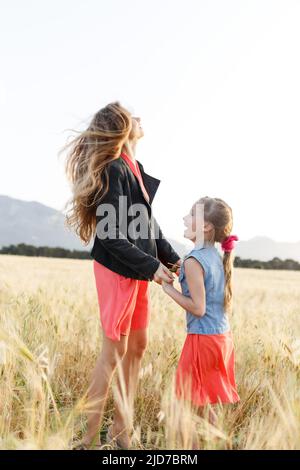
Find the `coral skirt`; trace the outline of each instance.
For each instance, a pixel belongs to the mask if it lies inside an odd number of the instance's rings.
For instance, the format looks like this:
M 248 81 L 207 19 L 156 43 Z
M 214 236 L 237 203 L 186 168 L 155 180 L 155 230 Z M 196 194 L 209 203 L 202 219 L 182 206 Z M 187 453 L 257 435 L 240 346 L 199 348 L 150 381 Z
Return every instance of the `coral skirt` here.
M 231 331 L 221 334 L 210 335 L 202 334 L 188 334 L 185 341 L 176 372 L 176 394 L 178 398 L 182 398 L 191 402 L 196 406 L 204 406 L 208 404 L 227 403 L 234 403 L 240 400 L 236 387 L 234 365 L 234 345 Z
M 148 327 L 150 319 L 150 308 L 149 281 L 143 280 L 138 280 L 126 277 L 112 271 L 95 260 L 93 260 L 93 265 L 100 312 L 100 318 L 103 331 L 107 337 L 114 341 L 120 341 L 121 335 L 129 335 L 131 330 L 144 329 Z

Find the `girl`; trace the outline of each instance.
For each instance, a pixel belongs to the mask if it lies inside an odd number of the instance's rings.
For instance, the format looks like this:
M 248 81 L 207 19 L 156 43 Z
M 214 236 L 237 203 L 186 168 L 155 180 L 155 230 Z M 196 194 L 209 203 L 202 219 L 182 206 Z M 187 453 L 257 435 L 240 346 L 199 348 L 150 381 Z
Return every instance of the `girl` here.
M 240 400 L 236 387 L 234 371 L 234 348 L 232 335 L 227 314 L 231 311 L 232 303 L 232 277 L 233 257 L 232 252 L 237 236 L 230 235 L 232 228 L 232 210 L 223 200 L 217 198 L 203 197 L 194 204 L 189 214 L 183 218 L 186 228 L 184 236 L 194 242 L 194 248 L 184 257 L 181 267 L 179 278 L 181 285 L 182 294 L 171 284 L 162 283 L 164 291 L 182 307 L 186 310 L 187 335 L 180 358 L 176 373 L 176 394 L 178 398 L 183 398 L 190 401 L 203 416 L 204 405 L 222 403 L 234 403 Z M 215 242 L 219 242 L 224 252 L 223 261 L 215 246 Z M 210 411 L 209 421 L 214 422 L 214 413 Z
M 149 295 L 149 281 L 172 283 L 173 275 L 166 266 L 173 267 L 180 264 L 180 258 L 165 238 L 152 213 L 151 205 L 160 181 L 144 172 L 143 166 L 135 157 L 136 144 L 143 135 L 140 118 L 134 117 L 117 102 L 108 105 L 96 113 L 87 129 L 74 140 L 66 161 L 66 172 L 72 183 L 72 205 L 67 218 L 68 223 L 86 244 L 95 236 L 91 252 L 103 332 L 102 350 L 92 374 L 88 397 L 91 402 L 97 403 L 89 413 L 87 431 L 82 441 L 81 448 L 86 449 L 97 441 L 95 445 L 101 445 L 98 433 L 109 388 L 118 360 L 122 361 L 122 374 L 124 378 L 129 416 L 125 416 L 123 411 L 117 402 L 112 426 L 108 430 L 108 440 L 116 442 L 119 447 L 125 448 L 130 447 L 131 416 L 140 365 L 146 346 L 150 312 Z M 139 210 L 138 224 L 134 224 L 135 207 Z M 137 236 L 138 227 L 142 228 L 143 236 Z

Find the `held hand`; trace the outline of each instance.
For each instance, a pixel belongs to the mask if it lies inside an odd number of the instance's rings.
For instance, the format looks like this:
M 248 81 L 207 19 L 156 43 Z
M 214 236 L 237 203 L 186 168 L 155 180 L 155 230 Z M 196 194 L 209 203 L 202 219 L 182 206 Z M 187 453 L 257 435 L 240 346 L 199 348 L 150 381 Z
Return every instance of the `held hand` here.
M 174 279 L 172 274 L 169 270 L 169 269 L 165 267 L 161 262 L 158 268 L 153 277 L 153 280 L 156 282 L 161 285 L 163 281 L 167 283 L 169 283 L 173 282 Z
M 165 293 L 168 293 L 173 287 L 173 281 L 170 283 L 168 283 L 164 281 L 162 281 L 162 288 Z
M 177 266 L 179 266 L 176 272 L 176 275 L 179 276 L 180 272 L 180 268 L 182 265 L 182 259 L 179 259 L 176 263 Z
M 179 258 L 175 264 L 168 263 L 171 267 L 169 268 L 171 272 L 174 272 L 178 277 L 180 273 L 180 267 L 182 264 L 182 260 L 180 259 Z

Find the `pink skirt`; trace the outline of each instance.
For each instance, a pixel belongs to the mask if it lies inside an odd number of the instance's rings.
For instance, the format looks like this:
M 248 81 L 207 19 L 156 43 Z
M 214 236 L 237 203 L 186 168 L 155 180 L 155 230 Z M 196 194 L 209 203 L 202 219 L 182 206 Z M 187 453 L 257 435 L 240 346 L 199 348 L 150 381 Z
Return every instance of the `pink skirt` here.
M 203 406 L 208 404 L 227 403 L 234 403 L 240 400 L 236 386 L 234 364 L 234 345 L 231 331 L 221 334 L 212 335 L 200 334 L 188 334 L 185 341 L 176 372 L 176 394 L 178 398 L 183 398 L 190 401 L 196 406 Z
M 130 330 L 147 328 L 149 324 L 150 314 L 149 281 L 143 280 L 138 280 L 126 277 L 112 271 L 101 264 L 94 260 L 93 263 L 100 315 L 101 324 L 104 332 L 107 337 L 115 341 L 119 341 L 121 335 L 128 335 Z

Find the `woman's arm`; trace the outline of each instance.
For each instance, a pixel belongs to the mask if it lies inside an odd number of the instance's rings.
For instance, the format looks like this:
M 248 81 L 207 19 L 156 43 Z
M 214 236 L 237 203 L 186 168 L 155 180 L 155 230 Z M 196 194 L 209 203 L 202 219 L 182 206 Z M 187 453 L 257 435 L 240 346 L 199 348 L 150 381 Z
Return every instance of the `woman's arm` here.
M 97 208 L 96 216 L 97 234 L 99 242 L 116 258 L 121 262 L 125 264 L 133 270 L 143 275 L 149 279 L 152 279 L 160 264 L 159 260 L 152 256 L 145 253 L 128 240 L 125 234 L 122 233 L 122 229 L 120 221 L 120 217 L 125 214 L 120 214 L 120 198 L 124 196 L 122 180 L 123 176 L 118 168 L 111 164 L 108 169 L 109 189 L 105 196 L 101 200 Z M 110 208 L 114 210 L 109 218 L 107 216 L 107 210 Z M 122 210 L 128 210 L 125 206 Z M 108 231 L 106 228 L 108 225 Z
M 196 316 L 201 317 L 205 315 L 206 306 L 205 297 L 204 272 L 200 263 L 194 258 L 190 257 L 184 261 L 185 271 L 188 286 L 191 297 L 186 296 L 177 290 L 173 285 L 162 282 L 163 289 L 171 298 L 183 308 Z

